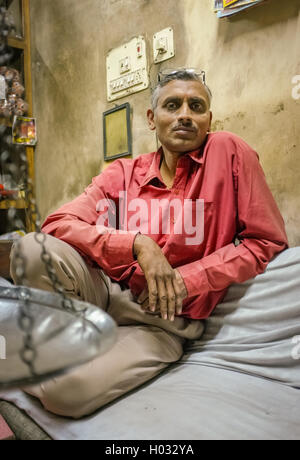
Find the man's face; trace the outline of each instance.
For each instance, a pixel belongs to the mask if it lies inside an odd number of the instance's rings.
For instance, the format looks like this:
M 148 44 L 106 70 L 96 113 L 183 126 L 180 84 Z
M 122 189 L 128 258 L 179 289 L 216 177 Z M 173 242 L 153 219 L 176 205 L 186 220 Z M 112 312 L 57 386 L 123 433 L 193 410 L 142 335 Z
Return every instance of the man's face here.
M 209 109 L 209 102 L 207 94 L 203 84 L 197 81 L 191 81 L 175 80 L 170 82 L 165 86 L 160 89 L 158 99 L 157 106 L 154 112 L 149 109 L 147 113 L 149 125 L 152 130 L 156 129 L 158 137 L 163 147 L 165 147 L 171 152 L 182 153 L 198 149 L 203 143 L 210 128 L 211 124 L 212 115 Z

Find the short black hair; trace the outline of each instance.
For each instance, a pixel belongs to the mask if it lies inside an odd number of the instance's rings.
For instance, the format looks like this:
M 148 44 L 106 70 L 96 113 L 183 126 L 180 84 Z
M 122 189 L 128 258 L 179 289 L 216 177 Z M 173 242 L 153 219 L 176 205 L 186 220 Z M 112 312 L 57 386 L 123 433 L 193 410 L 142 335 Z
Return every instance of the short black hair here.
M 159 92 L 160 88 L 165 86 L 172 81 L 178 80 L 189 81 L 197 81 L 203 84 L 208 96 L 209 104 L 210 106 L 212 99 L 212 93 L 210 89 L 206 84 L 202 74 L 196 73 L 198 72 L 194 70 L 184 69 L 178 69 L 165 74 L 159 74 L 159 80 L 154 89 L 153 90 L 151 98 L 152 106 L 153 110 L 155 110 L 157 106 Z

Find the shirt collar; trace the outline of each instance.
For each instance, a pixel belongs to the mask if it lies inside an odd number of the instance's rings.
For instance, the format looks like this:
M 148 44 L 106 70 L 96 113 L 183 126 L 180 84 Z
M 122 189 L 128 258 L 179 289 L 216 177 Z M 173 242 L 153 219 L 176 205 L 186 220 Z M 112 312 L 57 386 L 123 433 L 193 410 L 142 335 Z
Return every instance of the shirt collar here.
M 201 148 L 191 152 L 188 152 L 186 155 L 188 156 L 196 162 L 200 164 L 203 164 L 203 152 L 204 148 L 202 145 Z
M 152 161 L 148 170 L 140 185 L 140 187 L 142 187 L 147 184 L 152 180 L 157 177 L 163 184 L 163 180 L 160 173 L 160 169 L 161 159 L 163 154 L 163 150 L 161 146 L 158 151 L 154 154 Z M 188 152 L 183 155 L 189 157 L 197 163 L 200 164 L 204 163 L 203 162 L 203 150 L 204 146 L 201 146 L 201 148 L 194 151 Z
M 155 152 L 151 163 L 149 168 L 140 185 L 140 187 L 141 187 L 149 183 L 152 179 L 157 178 L 161 181 L 162 181 L 162 179 L 160 173 L 160 167 L 161 155 L 163 154 L 162 149 L 161 147 L 157 152 Z

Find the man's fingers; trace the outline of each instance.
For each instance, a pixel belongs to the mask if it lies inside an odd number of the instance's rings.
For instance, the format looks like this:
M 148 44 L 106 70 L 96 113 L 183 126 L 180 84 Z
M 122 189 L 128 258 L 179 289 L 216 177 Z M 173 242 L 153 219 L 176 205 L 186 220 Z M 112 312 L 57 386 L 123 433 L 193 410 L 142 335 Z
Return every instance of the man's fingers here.
M 176 314 L 180 315 L 182 312 L 182 304 L 183 298 L 182 291 L 176 279 L 173 279 L 173 285 L 176 297 L 176 304 L 175 309 L 176 307 Z
M 144 311 L 147 311 L 148 313 L 149 309 L 149 303 L 148 299 L 145 299 L 143 303 L 139 304 L 141 305 L 141 309 Z
M 151 311 L 155 311 L 158 301 L 158 289 L 156 281 L 154 277 L 152 278 L 150 278 L 147 280 L 149 293 L 149 307 Z
M 142 292 L 139 296 L 137 300 L 137 303 L 141 304 L 149 297 L 149 293 L 147 288 L 142 291 Z
M 176 296 L 173 285 L 172 279 L 170 278 L 171 279 L 167 279 L 166 284 L 168 299 L 168 318 L 170 321 L 174 321 L 175 315 L 176 300 Z
M 165 283 L 163 278 L 158 278 L 157 282 L 158 292 L 158 296 L 159 306 L 161 314 L 161 317 L 166 320 L 168 319 L 168 297 L 166 288 Z

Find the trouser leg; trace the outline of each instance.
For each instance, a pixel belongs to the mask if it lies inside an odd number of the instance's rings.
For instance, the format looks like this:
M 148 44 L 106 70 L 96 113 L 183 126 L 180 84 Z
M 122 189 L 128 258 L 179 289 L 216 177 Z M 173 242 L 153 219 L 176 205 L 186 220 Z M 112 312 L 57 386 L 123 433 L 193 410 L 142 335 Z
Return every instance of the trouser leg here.
M 120 326 L 118 332 L 118 340 L 112 349 L 105 354 L 59 378 L 49 381 L 25 391 L 39 399 L 47 410 L 58 415 L 70 417 L 77 419 L 94 412 L 103 406 L 148 381 L 157 375 L 170 364 L 180 359 L 182 352 L 182 339 L 157 327 L 142 325 L 135 326 Z
M 56 414 L 78 418 L 90 413 L 140 385 L 157 375 L 170 364 L 180 359 L 183 352 L 183 344 L 186 338 L 193 339 L 200 337 L 203 330 L 202 322 L 178 318 L 172 323 L 142 311 L 140 306 L 134 301 L 130 290 L 122 291 L 118 283 L 113 283 L 102 271 L 88 269 L 82 257 L 68 245 L 57 239 L 47 236 L 46 246 L 51 255 L 60 280 L 70 295 L 95 304 L 102 308 L 106 307 L 107 294 L 106 285 L 99 273 L 104 276 L 110 292 L 110 303 L 107 311 L 119 325 L 117 343 L 109 352 L 59 378 L 53 379 L 43 384 L 26 389 L 29 394 L 39 398 L 46 409 Z M 23 248 L 25 256 L 31 259 L 29 264 L 27 277 L 30 285 L 37 288 L 51 290 L 51 283 L 40 262 L 40 249 L 34 239 L 34 235 L 27 235 L 23 241 Z
M 91 303 L 105 309 L 108 296 L 105 284 L 103 280 L 101 270 L 94 270 L 89 268 L 82 257 L 68 244 L 47 234 L 45 244 L 46 250 L 51 256 L 52 263 L 59 281 L 63 286 L 67 295 L 71 297 Z M 54 288 L 51 280 L 48 275 L 45 265 L 41 258 L 41 247 L 35 239 L 35 233 L 30 233 L 20 240 L 20 250 L 26 261 L 26 282 L 30 287 L 47 291 L 53 292 Z M 15 282 L 16 278 L 14 259 L 16 255 L 17 246 L 14 245 L 11 252 L 11 277 Z

